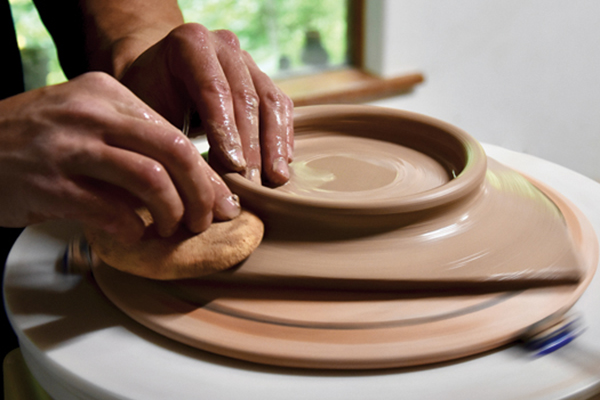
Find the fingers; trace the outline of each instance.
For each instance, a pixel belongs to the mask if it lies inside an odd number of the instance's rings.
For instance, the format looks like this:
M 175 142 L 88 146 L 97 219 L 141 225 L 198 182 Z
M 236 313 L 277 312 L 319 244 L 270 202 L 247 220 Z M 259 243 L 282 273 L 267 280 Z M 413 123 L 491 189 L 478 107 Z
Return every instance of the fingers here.
M 96 119 L 103 133 L 98 140 L 89 142 L 78 150 L 79 156 L 70 158 L 69 173 L 84 175 L 126 190 L 144 203 L 152 214 L 158 233 L 167 237 L 176 230 L 180 222 L 184 222 L 192 232 L 201 232 L 207 229 L 215 216 L 219 219 L 232 219 L 240 213 L 239 203 L 232 201 L 232 194 L 206 163 L 192 143 L 176 128 L 170 124 L 161 116 L 121 86 L 109 88 L 107 96 L 114 100 L 107 111 L 100 112 L 94 106 L 80 113 L 78 120 Z
M 232 32 L 223 30 L 213 32 L 220 40 L 216 46 L 217 56 L 230 87 L 236 125 L 239 133 L 245 158 L 247 163 L 244 176 L 257 184 L 261 184 L 261 151 L 259 129 L 259 97 L 256 91 L 249 71 L 242 57 L 242 52 L 237 38 Z
M 191 231 L 200 232 L 208 228 L 212 220 L 212 209 L 214 202 L 214 191 L 201 163 L 201 157 L 191 143 L 179 132 L 174 127 L 143 123 L 134 120 L 128 122 L 127 135 L 117 132 L 106 135 L 107 143 L 111 145 L 102 155 L 96 171 L 92 171 L 94 177 L 128 189 L 145 203 L 153 216 L 161 235 L 168 236 L 173 233 L 180 221 L 184 220 Z
M 170 64 L 171 71 L 182 80 L 199 113 L 205 127 L 211 147 L 218 149 L 218 154 L 222 163 L 230 169 L 241 172 L 246 170 L 247 162 L 244 155 L 242 142 L 237 128 L 230 87 L 217 56 L 211 32 L 199 24 L 188 24 L 175 29 L 168 37 L 171 43 Z
M 229 189 L 204 160 L 190 141 L 180 132 L 170 125 L 153 123 L 141 129 L 139 121 L 133 120 L 133 125 L 127 134 L 108 134 L 105 139 L 114 147 L 102 154 L 102 164 L 94 172 L 93 176 L 121 187 L 126 187 L 145 203 L 153 216 L 161 235 L 168 236 L 174 232 L 179 221 L 183 220 L 189 229 L 194 232 L 201 232 L 207 229 L 213 221 L 213 217 L 223 220 L 235 218 L 240 212 L 239 202 L 235 201 Z
M 166 169 L 159 163 L 138 153 L 107 146 L 102 148 L 82 165 L 75 166 L 87 176 L 102 182 L 108 183 L 118 187 L 125 188 L 147 206 L 152 215 L 159 234 L 166 237 L 174 233 L 184 213 L 184 205 Z
M 145 229 L 144 223 L 135 212 L 135 200 L 125 191 L 98 181 L 88 181 L 74 183 L 69 199 L 60 199 L 60 207 L 69 207 L 68 214 L 71 218 L 78 220 L 89 226 L 101 229 L 114 236 L 120 241 L 126 243 L 133 243 L 141 238 Z
M 171 72 L 182 80 L 200 115 L 208 135 L 210 145 L 226 168 L 241 172 L 249 179 L 258 183 L 262 173 L 271 183 L 284 184 L 289 178 L 288 162 L 292 159 L 293 145 L 293 134 L 292 119 L 293 105 L 290 99 L 280 91 L 266 74 L 262 73 L 248 54 L 240 49 L 237 37 L 229 31 L 209 31 L 199 24 L 186 24 L 174 30 L 168 38 L 172 43 L 172 54 Z
M 293 103 L 272 81 L 267 75 L 260 70 L 248 53 L 244 52 L 243 57 L 254 82 L 258 95 L 261 100 L 260 106 L 261 140 L 262 158 L 264 163 L 263 172 L 273 184 L 284 184 L 289 178 L 288 163 L 293 159 Z
M 238 196 L 231 193 L 231 192 L 219 175 L 207 165 L 205 170 L 215 193 L 214 215 L 217 220 L 229 220 L 235 218 L 240 214 L 241 210 L 240 204 Z

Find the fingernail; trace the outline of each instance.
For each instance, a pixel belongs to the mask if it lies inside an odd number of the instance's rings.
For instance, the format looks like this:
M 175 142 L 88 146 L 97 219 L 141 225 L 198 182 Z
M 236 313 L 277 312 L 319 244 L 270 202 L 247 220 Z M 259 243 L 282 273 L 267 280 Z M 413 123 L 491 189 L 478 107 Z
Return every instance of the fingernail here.
M 219 214 L 222 218 L 233 219 L 239 215 L 241 211 L 241 208 L 238 196 L 234 194 L 230 195 L 232 196 L 222 197 L 217 201 L 216 207 L 218 208 Z
M 247 164 L 244 156 L 243 151 L 241 148 L 236 146 L 226 152 L 227 155 L 229 159 L 237 171 L 245 169 Z
M 261 185 L 262 183 L 261 177 L 261 173 L 260 169 L 256 167 L 253 167 L 246 171 L 245 177 L 252 182 Z
M 273 163 L 273 171 L 277 174 L 283 177 L 285 177 L 286 180 L 289 179 L 289 171 L 288 164 L 285 158 L 283 157 L 278 157 Z

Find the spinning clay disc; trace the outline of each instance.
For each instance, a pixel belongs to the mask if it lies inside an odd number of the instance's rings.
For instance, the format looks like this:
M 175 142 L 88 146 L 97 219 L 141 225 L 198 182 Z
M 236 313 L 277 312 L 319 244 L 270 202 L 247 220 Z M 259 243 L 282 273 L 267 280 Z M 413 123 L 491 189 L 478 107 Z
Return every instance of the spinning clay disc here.
M 306 368 L 363 369 L 413 366 L 451 360 L 487 351 L 520 338 L 531 326 L 559 318 L 577 301 L 593 277 L 598 261 L 598 244 L 593 228 L 583 215 L 559 193 L 487 157 L 481 145 L 467 133 L 442 121 L 405 111 L 363 106 L 319 106 L 294 109 L 295 151 L 288 184 L 273 188 L 253 184 L 237 173 L 224 173 L 223 180 L 265 224 L 265 237 L 258 249 L 235 268 L 197 279 L 162 282 L 125 274 L 101 264 L 94 267 L 94 278 L 105 295 L 125 313 L 148 328 L 177 341 L 218 354 L 271 365 Z
M 517 172 L 487 157 L 477 141 L 460 129 L 432 118 L 402 111 L 362 106 L 317 106 L 295 109 L 295 151 L 288 184 L 275 188 L 255 185 L 235 173 L 224 174 L 224 181 L 265 224 L 266 234 L 261 246 L 237 270 L 205 278 L 222 283 L 247 285 L 252 283 L 328 289 L 388 290 L 458 288 L 506 290 L 548 285 L 579 283 L 584 269 L 563 211 L 541 188 Z
M 213 223 L 207 230 L 197 235 L 182 227 L 170 237 L 161 237 L 154 228 L 152 218 L 148 210 L 142 209 L 139 213 L 146 226 L 146 230 L 141 240 L 129 245 L 123 244 L 102 230 L 89 228 L 85 229 L 85 235 L 95 254 L 107 264 L 119 270 L 135 275 L 152 279 L 167 280 L 193 278 L 224 270 L 237 264 L 249 256 L 258 246 L 262 240 L 264 228 L 261 220 L 251 213 L 244 210 L 237 218 L 229 221 Z

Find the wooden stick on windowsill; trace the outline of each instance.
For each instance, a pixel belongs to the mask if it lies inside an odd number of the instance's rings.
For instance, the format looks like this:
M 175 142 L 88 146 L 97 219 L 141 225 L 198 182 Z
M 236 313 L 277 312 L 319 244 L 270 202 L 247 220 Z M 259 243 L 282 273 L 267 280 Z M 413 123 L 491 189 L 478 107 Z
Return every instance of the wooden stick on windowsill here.
M 398 95 L 409 91 L 416 85 L 424 81 L 422 73 L 413 73 L 387 79 L 373 76 L 357 69 L 348 68 L 340 70 L 330 71 L 312 75 L 276 80 L 277 85 L 294 101 L 294 106 L 300 106 L 320 104 L 337 104 L 361 103 Z

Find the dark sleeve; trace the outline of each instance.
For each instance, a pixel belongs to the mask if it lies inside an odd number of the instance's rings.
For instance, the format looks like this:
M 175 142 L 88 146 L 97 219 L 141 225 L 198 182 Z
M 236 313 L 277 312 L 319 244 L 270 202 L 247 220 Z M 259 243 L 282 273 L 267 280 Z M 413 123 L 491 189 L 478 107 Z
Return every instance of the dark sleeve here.
M 57 47 L 59 60 L 62 68 L 68 78 L 72 78 L 90 70 L 87 60 L 85 32 L 84 27 L 84 17 L 78 0 L 63 0 L 59 1 L 39 0 L 33 0 L 34 3 L 39 13 L 44 24 L 50 33 Z
M 23 75 L 19 50 L 17 44 L 10 7 L 8 1 L 0 0 L 0 54 L 2 54 L 3 64 L 3 71 L 4 79 L 0 80 L 0 100 L 18 94 L 24 90 Z

